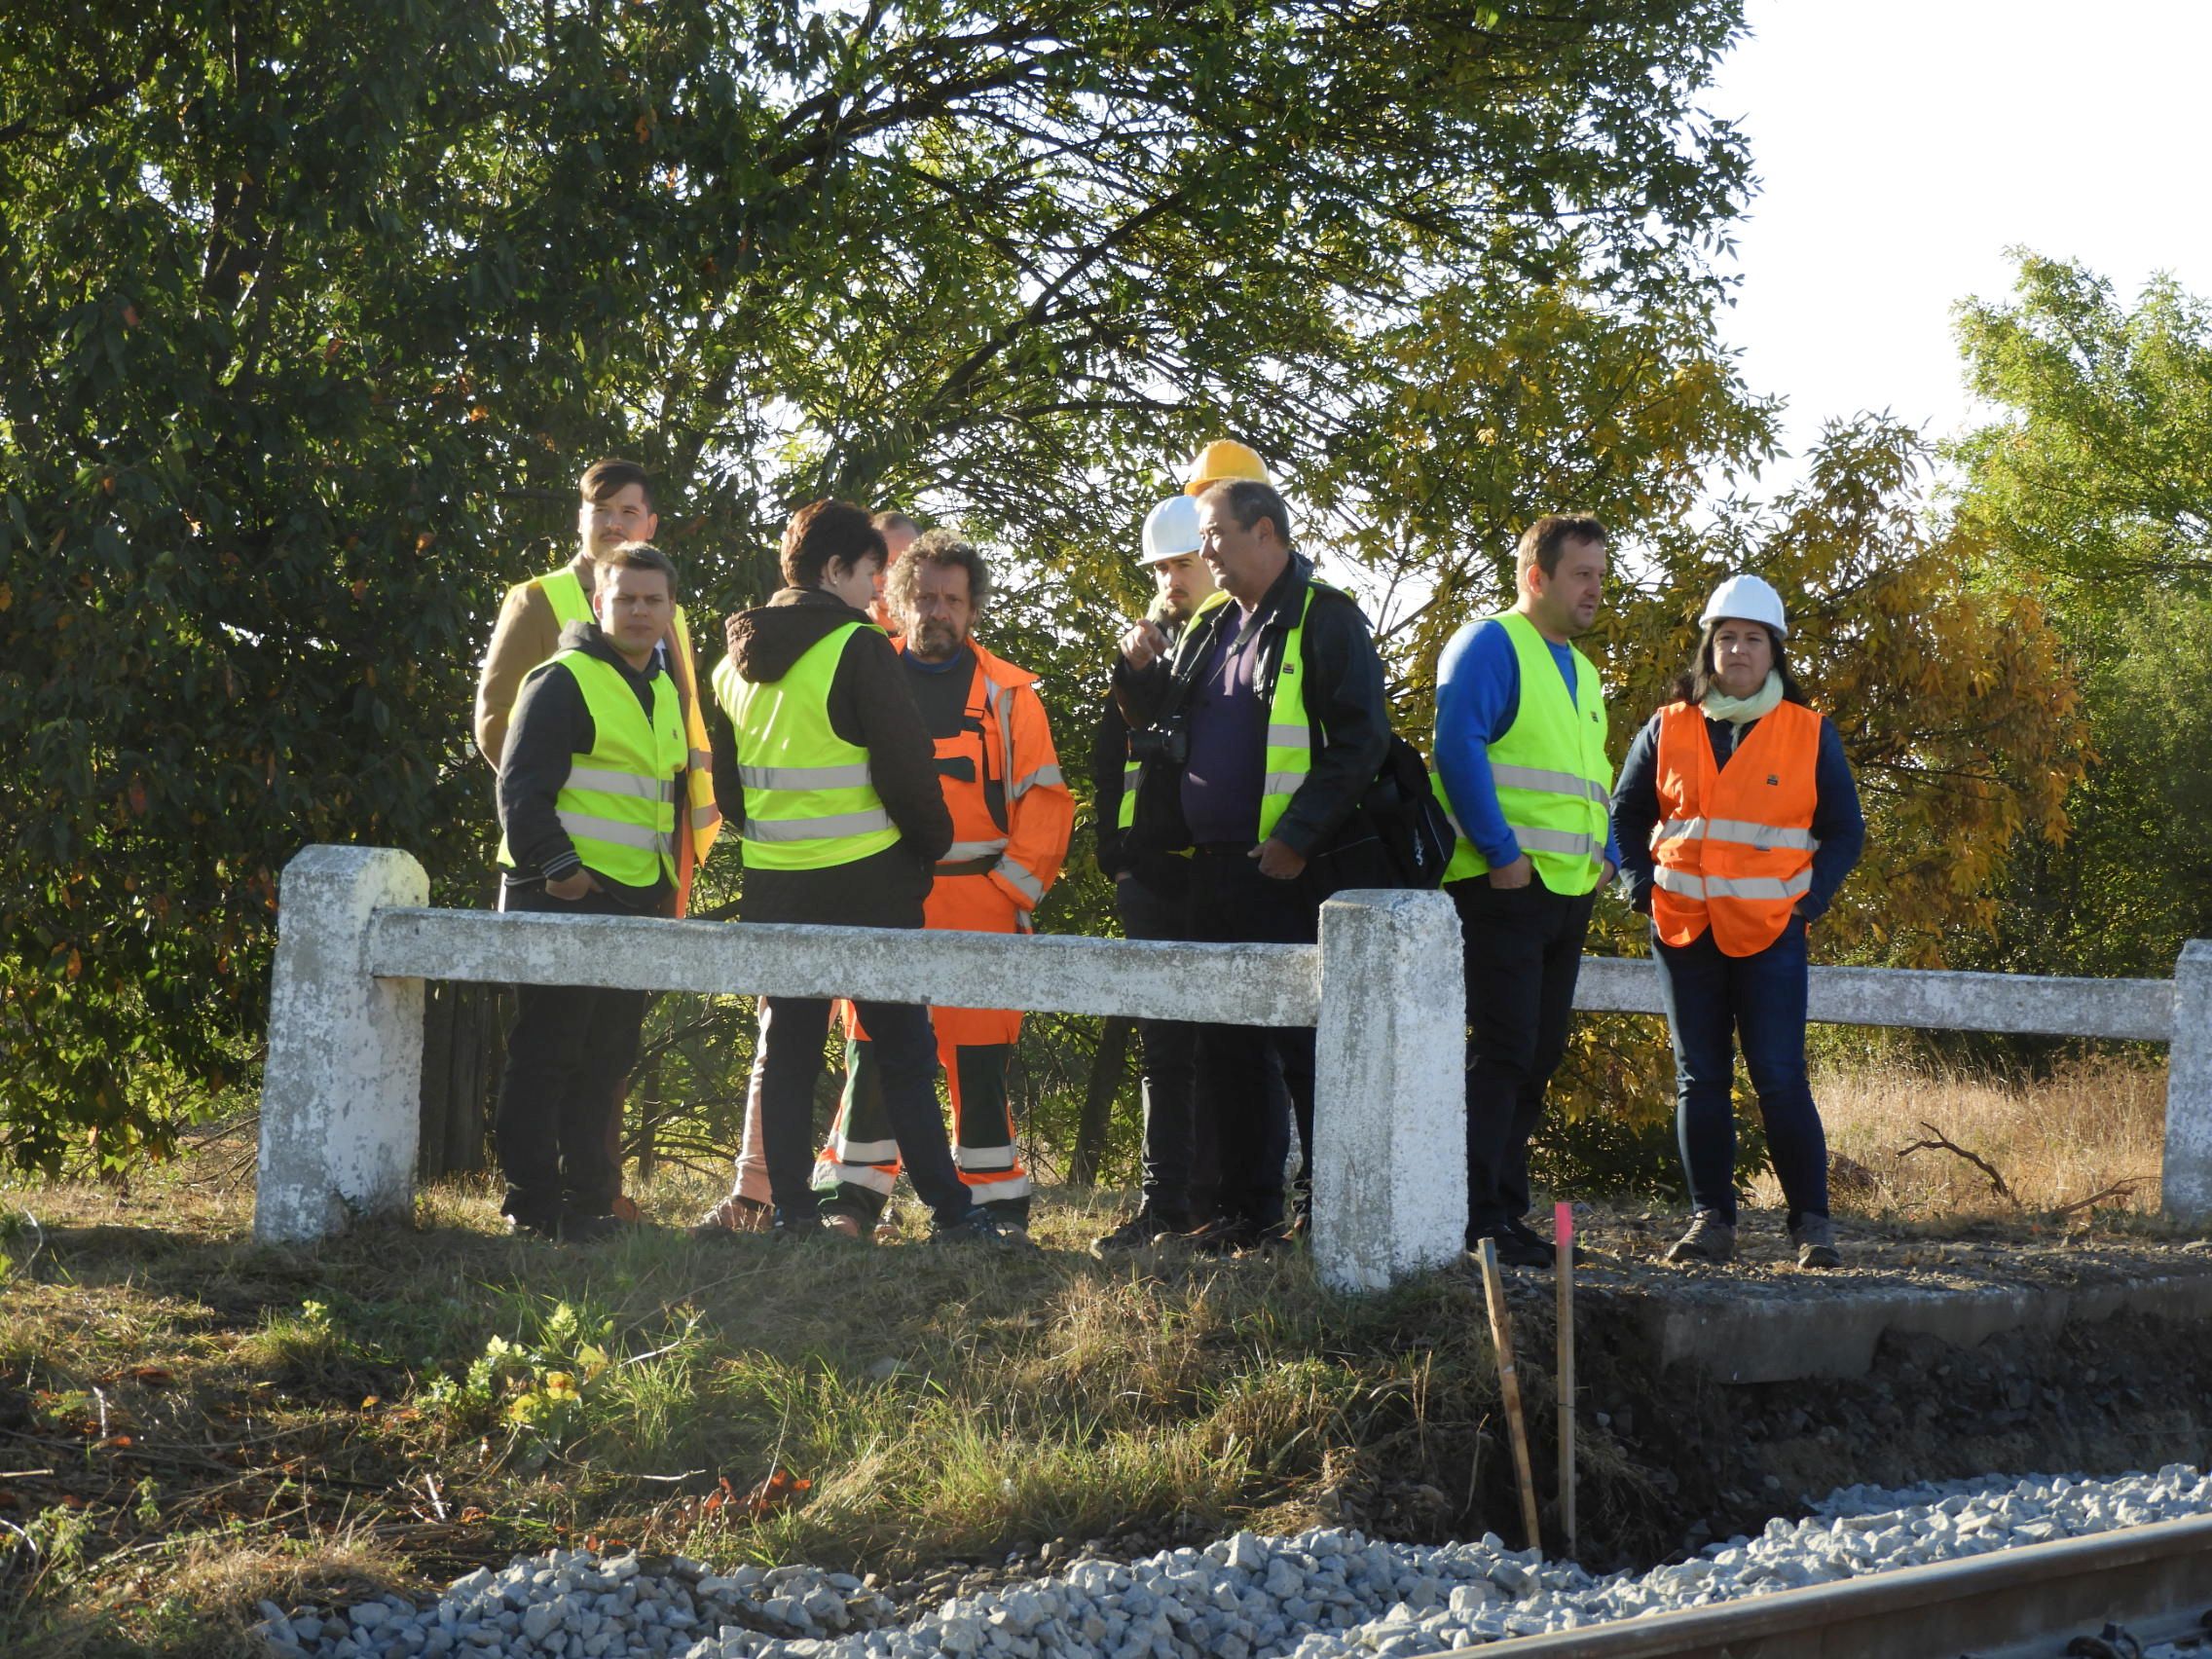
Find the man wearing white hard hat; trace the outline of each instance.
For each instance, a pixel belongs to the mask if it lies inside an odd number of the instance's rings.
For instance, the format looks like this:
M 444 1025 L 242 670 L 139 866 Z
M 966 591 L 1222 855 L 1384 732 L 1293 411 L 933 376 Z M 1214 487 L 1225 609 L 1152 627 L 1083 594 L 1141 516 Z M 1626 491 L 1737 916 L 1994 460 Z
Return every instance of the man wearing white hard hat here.
M 1649 915 L 1677 1072 L 1677 1132 L 1694 1210 L 1690 1227 L 1667 1254 L 1670 1261 L 1719 1266 L 1735 1256 L 1737 1220 L 1732 1086 L 1738 1038 L 1758 1105 L 1800 1269 L 1840 1266 L 1828 1206 L 1825 1138 L 1806 1076 L 1807 927 L 1825 912 L 1863 847 L 1864 822 L 1837 729 L 1809 707 L 1787 663 L 1787 617 L 1780 594 L 1758 575 L 1737 574 L 1720 583 L 1701 614 L 1701 643 L 1673 694 L 1633 742 L 1613 793 L 1613 820 L 1632 903 Z
M 1100 1256 L 1145 1247 L 1164 1235 L 1191 1231 L 1210 1197 L 1215 1155 L 1211 1134 L 1199 1133 L 1196 1079 L 1198 1028 L 1187 1021 L 1138 1021 L 1144 1129 L 1141 1198 L 1138 1210 L 1092 1243 Z M 1118 908 L 1127 939 L 1180 940 L 1189 880 L 1189 861 L 1168 853 L 1126 848 L 1141 762 L 1131 752 L 1128 728 L 1114 698 L 1107 697 L 1091 746 L 1097 865 L 1115 883 Z M 1169 650 L 1198 605 L 1216 590 L 1215 576 L 1199 555 L 1198 507 L 1194 496 L 1171 496 L 1152 509 L 1143 525 L 1140 557 L 1156 592 L 1147 613 Z

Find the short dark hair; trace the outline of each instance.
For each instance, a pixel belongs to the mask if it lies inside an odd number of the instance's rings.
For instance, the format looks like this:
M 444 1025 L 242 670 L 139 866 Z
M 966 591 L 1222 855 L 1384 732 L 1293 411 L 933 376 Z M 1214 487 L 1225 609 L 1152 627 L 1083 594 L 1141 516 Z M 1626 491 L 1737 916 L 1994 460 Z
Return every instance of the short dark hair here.
M 1597 517 L 1586 514 L 1546 514 L 1535 520 L 1522 535 L 1517 549 L 1517 575 L 1524 576 L 1532 566 L 1541 568 L 1547 577 L 1555 576 L 1567 543 L 1571 540 L 1593 540 L 1603 545 L 1609 540 L 1607 531 Z
M 598 569 L 603 571 L 618 569 L 638 569 L 660 571 L 666 579 L 671 600 L 679 596 L 680 577 L 674 562 L 664 553 L 646 541 L 628 541 L 620 544 L 595 560 Z
M 605 501 L 625 488 L 635 484 L 643 490 L 647 510 L 657 512 L 651 479 L 643 466 L 634 461 L 619 458 L 605 458 L 594 462 L 584 472 L 579 482 L 580 499 L 595 502 Z
M 878 510 L 871 517 L 870 521 L 874 528 L 883 533 L 903 529 L 919 533 L 919 528 L 915 521 L 903 511 L 894 508 Z
M 1289 511 L 1281 496 L 1271 485 L 1257 480 L 1238 478 L 1217 481 L 1201 492 L 1198 500 L 1220 499 L 1229 509 L 1240 529 L 1250 531 L 1261 518 L 1272 519 L 1279 538 L 1287 548 L 1292 542 Z
M 979 617 L 993 590 L 988 566 L 977 548 L 953 531 L 941 528 L 923 533 L 892 569 L 885 583 L 885 602 L 895 615 L 905 614 L 912 607 L 918 587 L 920 569 L 925 565 L 965 570 L 968 573 L 972 610 Z
M 862 508 L 847 500 L 823 498 L 801 507 L 790 521 L 782 541 L 780 561 L 783 577 L 792 588 L 817 588 L 830 563 L 837 559 L 854 568 L 870 559 L 880 565 L 887 560 L 885 537 Z
M 1717 618 L 1703 627 L 1699 643 L 1690 662 L 1675 681 L 1672 695 L 1674 701 L 1699 704 L 1714 686 L 1714 648 L 1716 628 L 1725 618 Z M 1772 648 L 1773 667 L 1781 678 L 1784 701 L 1807 706 L 1809 700 L 1788 667 L 1784 637 L 1764 622 L 1753 622 L 1767 633 Z

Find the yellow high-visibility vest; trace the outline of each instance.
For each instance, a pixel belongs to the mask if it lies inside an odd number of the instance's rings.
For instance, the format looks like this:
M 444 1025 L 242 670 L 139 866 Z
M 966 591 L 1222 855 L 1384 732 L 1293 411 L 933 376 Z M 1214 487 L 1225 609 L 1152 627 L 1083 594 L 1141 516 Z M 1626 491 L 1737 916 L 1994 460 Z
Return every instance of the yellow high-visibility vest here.
M 682 608 L 672 607 L 674 646 L 682 659 L 682 670 L 693 691 L 683 714 L 688 752 L 687 800 L 693 862 L 704 863 L 719 832 L 721 818 L 713 793 L 712 759 L 700 702 L 706 691 L 699 682 Z M 589 600 L 571 567 L 566 567 L 533 579 L 551 605 L 558 626 L 597 621 Z
M 651 708 L 649 715 L 617 668 L 587 652 L 571 648 L 551 658 L 543 671 L 569 673 L 578 685 L 595 727 L 593 750 L 573 756 L 569 775 L 556 795 L 555 810 L 585 867 L 623 885 L 647 888 L 660 878 L 675 879 L 676 778 L 686 762 L 686 748 L 674 688 L 665 673 L 655 673 L 650 681 Z M 512 868 L 515 863 L 503 834 L 498 862 Z
M 847 640 L 863 622 L 838 627 L 808 649 L 780 681 L 759 682 L 743 680 L 727 657 L 716 667 L 713 691 L 733 724 L 745 795 L 745 817 L 739 830 L 748 866 L 766 868 L 820 868 L 850 863 L 896 844 L 901 838 L 870 780 L 867 750 L 840 739 L 830 723 L 827 699 Z
M 1576 683 L 1570 700 L 1545 638 L 1525 615 L 1514 609 L 1493 618 L 1504 627 L 1515 648 L 1521 691 L 1513 724 L 1487 749 L 1500 810 L 1547 889 L 1568 897 L 1592 892 L 1600 882 L 1608 837 L 1610 769 L 1605 755 L 1607 724 L 1599 676 L 1590 661 L 1571 645 Z M 1450 882 L 1487 873 L 1491 866 L 1460 830 L 1444 880 Z M 1432 771 L 1432 788 L 1449 815 L 1451 807 L 1440 778 Z

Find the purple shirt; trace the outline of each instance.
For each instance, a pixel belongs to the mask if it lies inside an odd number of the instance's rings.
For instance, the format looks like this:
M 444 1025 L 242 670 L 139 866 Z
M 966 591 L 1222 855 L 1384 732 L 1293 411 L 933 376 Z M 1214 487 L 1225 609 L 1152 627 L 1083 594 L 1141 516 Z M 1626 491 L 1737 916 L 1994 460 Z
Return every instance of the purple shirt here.
M 1229 842 L 1247 844 L 1255 842 L 1264 779 L 1268 710 L 1254 686 L 1261 632 L 1252 617 L 1232 600 L 1188 700 L 1188 756 L 1181 787 L 1181 803 L 1193 843 Z

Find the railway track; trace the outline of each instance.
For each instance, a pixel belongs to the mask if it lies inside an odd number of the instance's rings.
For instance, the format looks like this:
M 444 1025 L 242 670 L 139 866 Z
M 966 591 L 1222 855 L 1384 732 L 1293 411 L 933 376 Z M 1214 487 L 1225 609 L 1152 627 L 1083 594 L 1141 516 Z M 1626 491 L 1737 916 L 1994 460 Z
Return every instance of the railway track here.
M 2061 1654 L 2070 1636 L 2095 1633 L 2106 1622 L 2121 1623 L 2146 1643 L 2204 1633 L 2199 1621 L 2212 1604 L 2212 1515 L 2019 1547 L 1982 1556 L 1882 1572 L 1848 1581 L 1459 1649 L 1438 1659 L 2027 1659 L 2027 1655 Z

